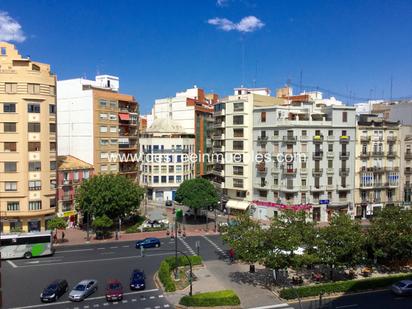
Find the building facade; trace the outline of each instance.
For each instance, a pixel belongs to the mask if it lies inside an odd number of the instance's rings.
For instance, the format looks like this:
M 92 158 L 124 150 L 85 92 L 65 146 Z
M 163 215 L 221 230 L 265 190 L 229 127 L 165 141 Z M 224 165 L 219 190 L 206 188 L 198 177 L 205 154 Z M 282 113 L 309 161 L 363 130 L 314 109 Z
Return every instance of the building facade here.
M 58 166 L 57 183 L 58 187 L 57 198 L 58 200 L 57 215 L 66 219 L 69 223 L 71 225 L 78 221 L 77 212 L 75 208 L 75 190 L 83 181 L 89 179 L 93 174 L 93 166 L 79 159 L 72 156 L 58 156 Z
M 357 122 L 356 153 L 355 197 L 356 211 L 356 216 L 360 218 L 368 218 L 373 216 L 374 212 L 388 205 L 397 205 L 401 200 L 400 179 L 400 158 L 401 154 L 399 128 L 399 122 L 389 122 L 378 116 L 373 114 L 365 114 L 360 116 Z
M 56 202 L 56 77 L 50 70 L 50 65 L 33 61 L 20 55 L 14 45 L 0 42 L 0 196 L 1 224 L 0 228 L 1 232 L 20 231 L 38 231 L 47 229 L 47 221 L 55 216 Z
M 183 129 L 181 125 L 171 119 L 163 118 L 157 118 L 145 132 L 142 132 L 140 139 L 140 152 L 143 154 L 141 162 L 140 185 L 144 186 L 149 200 L 160 201 L 174 200 L 177 188 L 183 181 L 191 179 L 195 177 L 194 169 L 196 162 L 191 159 L 195 153 L 195 138 L 194 134 L 189 134 Z
M 400 128 L 400 174 L 401 172 L 400 181 L 400 189 L 401 203 L 406 206 L 410 207 L 412 200 L 412 187 L 411 183 L 412 171 L 412 125 L 402 125 Z
M 139 126 L 138 117 L 138 104 L 133 96 L 119 93 L 119 79 L 113 76 L 105 75 L 99 75 L 94 81 L 81 78 L 59 81 L 57 85 L 58 92 L 57 99 L 59 103 L 58 112 L 58 121 L 59 155 L 72 155 L 94 166 L 95 174 L 106 173 L 122 174 L 134 180 L 138 180 L 138 163 L 136 159 L 138 147 L 138 130 Z

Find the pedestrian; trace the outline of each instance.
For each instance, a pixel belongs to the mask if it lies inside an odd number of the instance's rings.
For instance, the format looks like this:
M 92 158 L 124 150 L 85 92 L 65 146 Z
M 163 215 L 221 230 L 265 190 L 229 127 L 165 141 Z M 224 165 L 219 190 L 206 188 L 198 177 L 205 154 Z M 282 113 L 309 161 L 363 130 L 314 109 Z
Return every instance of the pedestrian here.
M 62 242 L 64 242 L 64 239 L 65 235 L 64 231 L 62 231 Z
M 235 253 L 233 248 L 232 247 L 229 251 L 230 263 L 233 263 L 234 261 L 234 259 Z
M 54 243 L 57 243 L 57 231 L 56 231 L 53 236 Z

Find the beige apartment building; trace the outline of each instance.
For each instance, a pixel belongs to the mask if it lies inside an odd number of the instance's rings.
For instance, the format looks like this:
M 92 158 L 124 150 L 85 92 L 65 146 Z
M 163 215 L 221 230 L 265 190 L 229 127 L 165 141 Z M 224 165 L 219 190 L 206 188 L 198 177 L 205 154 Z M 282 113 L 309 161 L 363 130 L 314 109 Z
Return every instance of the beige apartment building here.
M 56 197 L 56 77 L 50 70 L 50 65 L 32 61 L 28 58 L 23 58 L 14 45 L 0 41 L 0 203 L 1 215 L 0 228 L 1 232 L 19 231 L 38 231 L 47 229 L 47 221 L 55 215 Z
M 412 126 L 410 125 L 400 126 L 400 135 L 401 149 L 400 158 L 401 156 L 400 165 L 400 174 L 401 172 L 400 187 L 401 201 L 404 206 L 410 207 L 412 203 L 412 188 L 411 184 L 412 170 Z
M 58 93 L 57 100 L 59 104 L 58 111 L 58 130 L 59 146 L 58 151 L 59 155 L 71 155 L 93 165 L 95 174 L 108 173 L 124 175 L 136 181 L 138 180 L 138 163 L 135 157 L 137 155 L 139 126 L 138 117 L 138 104 L 133 96 L 119 93 L 119 78 L 114 76 L 100 75 L 94 80 L 87 80 L 82 78 L 58 81 L 57 85 Z
M 363 218 L 367 218 L 372 217 L 375 211 L 389 205 L 399 205 L 401 200 L 400 179 L 401 147 L 400 132 L 400 126 L 398 122 L 389 122 L 378 116 L 373 114 L 364 114 L 359 116 L 356 131 L 356 161 L 355 166 L 356 170 L 355 181 L 355 195 L 356 217 Z

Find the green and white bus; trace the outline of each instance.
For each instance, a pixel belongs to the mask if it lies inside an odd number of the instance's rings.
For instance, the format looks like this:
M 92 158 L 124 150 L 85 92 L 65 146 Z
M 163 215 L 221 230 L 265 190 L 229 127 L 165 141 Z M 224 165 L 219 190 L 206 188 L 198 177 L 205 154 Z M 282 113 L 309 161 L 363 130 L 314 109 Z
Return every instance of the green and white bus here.
M 0 249 L 1 259 L 25 258 L 28 259 L 34 257 L 49 255 L 54 254 L 53 239 L 51 231 L 44 232 L 19 233 L 9 234 L 0 234 Z

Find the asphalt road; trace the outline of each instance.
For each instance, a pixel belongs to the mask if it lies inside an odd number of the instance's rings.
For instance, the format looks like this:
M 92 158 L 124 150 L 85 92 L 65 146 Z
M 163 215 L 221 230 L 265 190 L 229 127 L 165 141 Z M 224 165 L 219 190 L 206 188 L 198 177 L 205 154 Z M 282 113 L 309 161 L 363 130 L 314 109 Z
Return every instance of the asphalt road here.
M 2 261 L 3 308 L 75 308 L 79 309 L 106 308 L 113 306 L 121 306 L 121 308 L 136 308 L 149 309 L 172 308 L 173 306 L 167 302 L 161 291 L 155 286 L 153 277 L 163 259 L 167 256 L 174 255 L 175 240 L 168 238 L 163 238 L 161 248 L 146 249 L 142 258 L 140 250 L 135 249 L 134 242 L 123 242 L 61 247 L 57 247 L 56 253 L 49 257 L 34 258 L 29 260 L 21 259 Z M 55 303 L 51 304 L 42 304 L 38 296 L 49 283 L 58 278 L 67 279 L 70 288 L 83 279 L 97 279 L 99 288 L 97 292 L 81 303 L 73 303 L 68 300 L 68 292 Z M 200 253 L 205 260 L 221 258 L 226 253 L 222 250 L 223 244 L 218 236 L 208 236 L 206 237 L 193 237 L 179 238 L 178 249 L 189 255 L 195 255 L 197 250 L 196 244 L 200 244 Z M 126 291 L 123 302 L 111 303 L 106 302 L 104 295 L 105 285 L 108 279 L 119 279 L 123 284 Z M 136 268 L 143 269 L 146 274 L 146 291 L 133 292 L 129 290 L 128 285 L 131 272 Z

